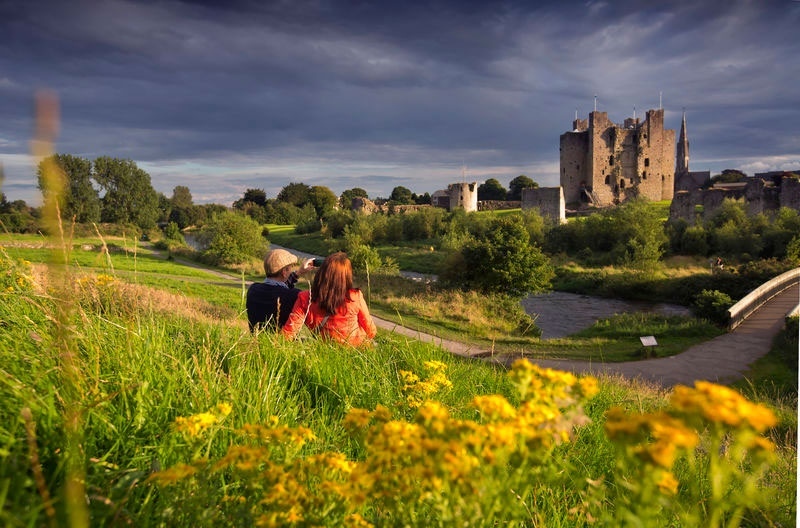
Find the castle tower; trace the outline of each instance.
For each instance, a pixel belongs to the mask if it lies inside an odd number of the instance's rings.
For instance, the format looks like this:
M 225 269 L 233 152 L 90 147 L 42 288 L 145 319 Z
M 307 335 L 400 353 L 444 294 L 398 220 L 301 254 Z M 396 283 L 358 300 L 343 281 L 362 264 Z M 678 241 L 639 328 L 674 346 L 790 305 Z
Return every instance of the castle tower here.
M 575 206 L 581 203 L 597 206 L 607 206 L 640 196 L 656 201 L 672 199 L 674 190 L 675 144 L 675 131 L 664 129 L 664 109 L 651 109 L 646 112 L 644 121 L 635 116 L 624 120 L 622 125 L 613 123 L 606 112 L 594 111 L 590 113 L 588 121 L 575 119 L 572 130 L 560 136 L 560 183 L 563 188 L 566 202 Z
M 684 109 L 681 127 L 677 144 L 677 148 L 675 174 L 676 178 L 682 175 L 689 173 L 689 144 L 686 129 L 686 115 Z

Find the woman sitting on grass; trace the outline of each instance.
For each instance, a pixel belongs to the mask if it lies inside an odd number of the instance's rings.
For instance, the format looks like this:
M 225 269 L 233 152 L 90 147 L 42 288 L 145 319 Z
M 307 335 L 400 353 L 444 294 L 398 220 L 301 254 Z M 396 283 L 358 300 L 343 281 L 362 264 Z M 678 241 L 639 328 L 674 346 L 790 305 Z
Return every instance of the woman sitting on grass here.
M 329 256 L 320 267 L 315 276 L 310 291 L 300 292 L 283 330 L 284 335 L 292 339 L 298 334 L 304 324 L 317 334 L 344 344 L 359 346 L 376 336 L 376 328 L 364 299 L 362 292 L 358 289 L 353 288 L 352 265 L 344 252 L 338 252 Z

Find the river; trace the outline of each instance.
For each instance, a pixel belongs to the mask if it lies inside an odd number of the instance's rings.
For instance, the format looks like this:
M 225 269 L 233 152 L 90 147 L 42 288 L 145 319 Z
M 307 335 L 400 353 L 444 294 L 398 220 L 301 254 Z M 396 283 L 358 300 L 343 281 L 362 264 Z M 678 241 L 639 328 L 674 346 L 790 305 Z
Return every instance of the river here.
M 643 301 L 632 301 L 591 296 L 564 292 L 555 291 L 547 294 L 529 295 L 522 300 L 522 305 L 528 314 L 536 317 L 536 324 L 542 331 L 542 339 L 564 337 L 592 325 L 595 321 L 617 314 L 635 312 L 653 312 L 669 315 L 690 315 L 689 309 L 683 306 L 663 303 L 654 303 Z

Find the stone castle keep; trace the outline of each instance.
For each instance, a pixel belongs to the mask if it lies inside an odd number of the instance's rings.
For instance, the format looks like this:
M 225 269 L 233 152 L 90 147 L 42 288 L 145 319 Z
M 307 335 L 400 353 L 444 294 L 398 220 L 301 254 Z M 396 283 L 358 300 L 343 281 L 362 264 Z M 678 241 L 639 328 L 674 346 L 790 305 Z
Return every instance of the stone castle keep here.
M 606 112 L 592 111 L 587 119 L 574 119 L 573 130 L 560 135 L 560 184 L 563 189 L 565 201 L 569 204 L 585 204 L 600 207 L 616 204 L 640 196 L 656 201 L 672 199 L 674 190 L 675 154 L 675 131 L 664 129 L 664 109 L 648 110 L 643 123 L 637 118 L 627 118 L 621 126 L 610 121 Z

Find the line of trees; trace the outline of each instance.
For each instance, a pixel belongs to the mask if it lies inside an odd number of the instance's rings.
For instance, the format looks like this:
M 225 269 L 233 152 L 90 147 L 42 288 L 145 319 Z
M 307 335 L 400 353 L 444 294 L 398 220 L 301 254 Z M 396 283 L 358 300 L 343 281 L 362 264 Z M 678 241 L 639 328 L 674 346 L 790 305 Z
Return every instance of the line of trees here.
M 508 190 L 495 178 L 488 179 L 478 187 L 478 199 L 482 201 L 490 200 L 505 201 L 521 201 L 522 190 L 528 188 L 538 188 L 538 183 L 525 175 L 519 175 L 510 181 Z
M 107 157 L 99 157 L 93 161 L 68 154 L 54 154 L 51 160 L 42 160 L 37 171 L 38 187 L 46 198 L 57 189 L 64 189 L 59 198 L 59 204 L 63 217 L 81 223 L 103 222 L 135 225 L 143 229 L 149 229 L 156 226 L 159 216 L 159 195 L 152 186 L 149 174 L 137 166 L 134 161 Z M 60 185 L 56 186 L 45 177 L 45 168 L 49 161 L 53 161 L 58 170 L 56 177 L 63 179 Z
M 173 223 L 180 229 L 203 223 L 217 214 L 229 210 L 225 206 L 214 204 L 194 205 L 189 187 L 176 185 L 170 198 L 158 192 L 152 187 L 150 175 L 131 160 L 103 156 L 92 160 L 68 154 L 56 154 L 49 158 L 41 161 L 37 169 L 37 186 L 45 198 L 59 189 L 59 207 L 63 219 L 84 224 L 100 222 L 135 226 L 144 231 L 154 228 L 159 224 Z M 37 230 L 38 210 L 24 206 L 24 202 L 7 203 L 4 194 L 0 203 L 0 217 L 7 229 L 14 231 Z M 56 185 L 45 177 L 45 169 L 51 162 L 56 169 L 55 177 L 62 180 Z

